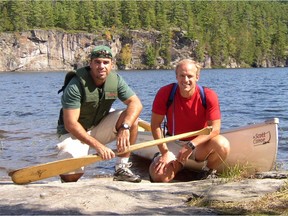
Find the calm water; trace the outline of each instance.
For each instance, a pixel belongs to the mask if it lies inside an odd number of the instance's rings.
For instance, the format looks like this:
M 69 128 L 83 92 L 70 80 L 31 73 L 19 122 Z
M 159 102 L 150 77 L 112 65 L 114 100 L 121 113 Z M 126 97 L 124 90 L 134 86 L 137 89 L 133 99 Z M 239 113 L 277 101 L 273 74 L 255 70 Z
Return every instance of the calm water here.
M 9 170 L 56 160 L 55 144 L 57 144 L 56 127 L 60 105 L 60 96 L 57 92 L 62 85 L 65 76 L 64 72 L 49 72 L 34 73 L 0 73 L 0 80 L 1 103 L 0 110 L 0 179 L 9 179 L 6 174 Z M 225 129 L 263 121 L 267 119 L 276 117 L 280 119 L 279 132 L 278 162 L 282 165 L 282 169 L 288 170 L 288 108 L 288 87 L 287 83 L 288 68 L 270 68 L 266 69 L 224 69 L 202 70 L 200 84 L 211 87 L 218 93 L 222 112 L 222 128 Z M 154 71 L 118 71 L 141 98 L 144 108 L 140 118 L 150 121 L 151 104 L 156 91 L 162 86 L 175 80 L 175 71 Z M 84 177 L 89 178 L 98 175 L 114 173 L 114 160 L 92 164 L 88 167 Z M 124 107 L 121 103 L 116 102 L 114 108 Z

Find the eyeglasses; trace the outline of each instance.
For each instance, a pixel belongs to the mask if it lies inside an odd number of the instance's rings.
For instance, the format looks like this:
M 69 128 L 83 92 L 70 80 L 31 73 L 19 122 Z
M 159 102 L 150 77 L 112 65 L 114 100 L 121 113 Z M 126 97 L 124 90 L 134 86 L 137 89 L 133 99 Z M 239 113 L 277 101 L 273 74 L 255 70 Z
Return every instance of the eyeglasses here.
M 91 59 L 92 57 L 95 58 L 112 58 L 112 56 L 111 52 L 110 52 L 106 50 L 99 50 L 97 51 L 93 51 L 91 54 Z

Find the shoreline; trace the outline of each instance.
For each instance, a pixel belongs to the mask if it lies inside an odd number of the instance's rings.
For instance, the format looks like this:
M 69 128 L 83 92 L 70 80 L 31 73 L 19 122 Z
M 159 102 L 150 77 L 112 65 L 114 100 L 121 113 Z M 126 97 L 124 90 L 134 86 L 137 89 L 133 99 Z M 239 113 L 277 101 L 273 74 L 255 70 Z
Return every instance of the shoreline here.
M 104 215 L 119 214 L 143 214 L 147 215 L 168 214 L 198 214 L 213 215 L 217 214 L 217 209 L 213 209 L 208 207 L 198 207 L 189 205 L 189 201 L 200 198 L 210 201 L 217 201 L 225 203 L 229 203 L 237 201 L 245 201 L 250 202 L 258 199 L 270 193 L 276 192 L 287 183 L 288 177 L 288 171 L 283 172 L 274 172 L 264 173 L 260 179 L 244 179 L 237 181 L 229 181 L 226 179 L 210 179 L 198 181 L 167 183 L 152 183 L 148 180 L 144 180 L 140 183 L 134 183 L 114 181 L 111 177 L 83 179 L 75 183 L 60 183 L 60 181 L 40 181 L 24 185 L 16 185 L 10 180 L 0 181 L 2 198 L 0 206 L 1 214 L 31 214 L 44 215 L 67 214 L 100 214 Z

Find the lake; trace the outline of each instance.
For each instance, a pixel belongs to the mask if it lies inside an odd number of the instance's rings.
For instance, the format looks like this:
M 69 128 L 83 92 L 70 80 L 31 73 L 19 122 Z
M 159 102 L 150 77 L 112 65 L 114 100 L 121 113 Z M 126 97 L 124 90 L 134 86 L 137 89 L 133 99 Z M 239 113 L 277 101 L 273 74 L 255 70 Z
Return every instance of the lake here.
M 0 180 L 9 179 L 6 171 L 56 160 L 57 151 L 54 147 L 57 143 L 56 128 L 59 110 L 61 106 L 60 101 L 61 94 L 56 93 L 62 86 L 66 72 L 10 72 L 8 73 L 0 73 L 0 85 L 1 99 L 0 114 L 1 118 L 0 127 Z M 267 119 L 276 117 L 280 119 L 279 128 L 279 144 L 277 162 L 283 170 L 288 170 L 288 133 L 288 87 L 287 82 L 288 72 L 287 68 L 260 68 L 256 69 L 208 69 L 202 70 L 199 84 L 213 89 L 218 93 L 222 114 L 222 129 L 226 129 L 249 124 L 261 122 Z M 117 71 L 134 90 L 140 98 L 144 106 L 140 117 L 145 120 L 150 121 L 151 107 L 155 94 L 161 86 L 175 81 L 175 72 L 171 70 L 143 70 L 139 71 Z M 88 166 L 84 178 L 89 178 L 101 175 L 110 175 L 114 173 L 114 160 L 96 163 Z M 124 107 L 118 100 L 113 108 Z M 55 180 L 53 177 L 48 180 Z

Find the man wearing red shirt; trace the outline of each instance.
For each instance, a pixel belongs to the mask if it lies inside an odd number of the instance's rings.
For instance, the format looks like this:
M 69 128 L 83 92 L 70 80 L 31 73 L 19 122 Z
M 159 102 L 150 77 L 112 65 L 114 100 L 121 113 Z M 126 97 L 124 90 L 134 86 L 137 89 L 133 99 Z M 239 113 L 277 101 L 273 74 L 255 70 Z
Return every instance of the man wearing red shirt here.
M 200 77 L 200 70 L 201 66 L 193 60 L 186 59 L 179 62 L 176 68 L 176 77 L 178 85 L 171 105 L 167 108 L 167 101 L 174 84 L 170 84 L 160 88 L 155 97 L 152 108 L 151 127 L 154 139 L 158 139 L 163 138 L 163 133 L 161 125 L 165 117 L 167 118 L 167 133 L 170 135 L 175 135 L 183 133 L 202 129 L 207 126 L 212 126 L 212 132 L 208 135 L 201 135 L 196 137 L 192 137 L 182 140 L 178 155 L 176 155 L 169 151 L 168 146 L 164 143 L 158 146 L 161 154 L 155 157 L 149 169 L 151 181 L 158 182 L 168 182 L 174 179 L 175 175 L 181 170 L 189 158 L 199 162 L 204 162 L 203 171 L 206 177 L 221 164 L 226 158 L 229 153 L 230 149 L 229 141 L 220 134 L 221 122 L 221 114 L 217 94 L 211 89 L 204 87 L 206 105 L 204 107 L 199 86 L 197 84 Z

